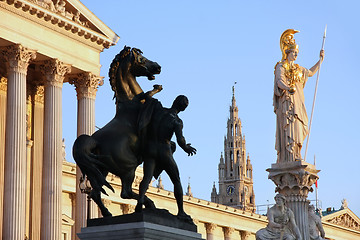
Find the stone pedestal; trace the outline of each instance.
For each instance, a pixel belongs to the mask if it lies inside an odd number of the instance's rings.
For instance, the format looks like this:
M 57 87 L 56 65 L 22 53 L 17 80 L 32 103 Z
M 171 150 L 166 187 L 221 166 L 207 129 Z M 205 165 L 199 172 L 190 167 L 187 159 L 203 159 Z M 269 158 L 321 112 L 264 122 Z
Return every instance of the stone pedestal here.
M 88 227 L 81 229 L 81 233 L 76 234 L 82 240 L 93 240 L 97 239 L 108 240 L 133 240 L 138 239 L 161 240 L 159 239 L 189 240 L 202 239 L 201 234 L 197 233 L 197 228 L 195 224 L 187 223 L 189 222 L 180 221 L 174 216 L 170 214 L 165 210 L 153 210 L 149 211 L 145 211 L 142 213 L 135 213 L 108 218 L 88 219 Z
M 278 192 L 286 197 L 286 204 L 293 212 L 295 216 L 296 223 L 302 235 L 303 240 L 309 240 L 308 212 L 309 200 L 307 200 L 308 193 L 313 191 L 312 186 L 318 178 L 319 178 L 317 174 L 320 170 L 316 170 L 315 166 L 306 162 L 302 161 L 297 161 L 295 162 L 286 162 L 282 163 L 272 164 L 271 168 L 267 169 L 269 173 L 268 179 L 269 178 L 275 183 L 276 187 L 275 191 Z

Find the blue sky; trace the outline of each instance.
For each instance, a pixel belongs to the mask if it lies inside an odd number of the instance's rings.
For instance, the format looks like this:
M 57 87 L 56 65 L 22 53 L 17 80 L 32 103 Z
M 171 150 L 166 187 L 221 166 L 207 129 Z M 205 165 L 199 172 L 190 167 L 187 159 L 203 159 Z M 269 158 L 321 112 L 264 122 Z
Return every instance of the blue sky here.
M 301 1 L 250 1 L 187 1 L 138 1 L 82 0 L 84 5 L 121 37 L 117 45 L 101 53 L 101 71 L 105 84 L 98 90 L 96 104 L 96 125 L 102 127 L 113 118 L 115 109 L 108 78 L 108 68 L 113 58 L 125 45 L 140 48 L 149 59 L 156 61 L 162 66 L 162 72 L 152 83 L 145 78 L 137 79 L 144 91 L 151 89 L 153 84 L 161 84 L 165 90 L 155 96 L 168 108 L 178 94 L 189 96 L 190 104 L 187 110 L 179 115 L 184 121 L 184 136 L 198 151 L 197 155 L 189 158 L 179 147 L 174 156 L 178 164 L 184 189 L 190 180 L 194 197 L 209 200 L 213 183 L 218 181 L 218 166 L 220 155 L 223 150 L 223 142 L 232 94 L 231 88 L 236 80 L 235 95 L 242 124 L 242 132 L 246 138 L 246 147 L 253 165 L 255 197 L 257 205 L 273 201 L 275 185 L 268 179 L 266 169 L 277 160 L 274 147 L 275 135 L 275 116 L 272 105 L 273 89 L 273 70 L 277 61 L 281 60 L 281 52 L 279 48 L 279 38 L 284 30 L 291 28 L 299 30 L 295 37 L 300 49 L 297 63 L 308 68 L 312 67 L 318 59 L 324 28 L 327 23 L 328 29 L 325 47 L 326 54 L 321 71 L 307 160 L 312 163 L 315 154 L 320 177 L 318 194 L 324 209 L 328 207 L 340 208 L 343 197 L 347 199 L 351 210 L 360 217 L 360 200 L 359 181 L 360 159 L 358 151 L 360 147 L 360 130 L 359 117 L 360 89 L 357 59 L 359 52 L 358 41 L 360 37 L 358 30 L 360 2 L 356 1 Z M 76 95 L 72 85 L 65 84 L 63 91 L 63 134 L 67 147 L 67 160 L 72 161 L 71 148 L 76 136 Z M 308 80 L 305 90 L 306 105 L 309 119 L 316 80 L 315 76 Z M 172 186 L 166 175 L 162 174 L 166 189 L 172 190 Z M 315 199 L 313 192 L 308 198 Z

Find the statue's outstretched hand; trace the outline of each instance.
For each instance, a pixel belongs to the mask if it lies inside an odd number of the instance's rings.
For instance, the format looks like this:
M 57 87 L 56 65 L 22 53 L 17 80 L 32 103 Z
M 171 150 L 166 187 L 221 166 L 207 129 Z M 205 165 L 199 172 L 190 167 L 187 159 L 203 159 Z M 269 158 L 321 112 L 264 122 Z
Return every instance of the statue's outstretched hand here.
M 154 91 L 155 89 L 158 93 L 159 92 L 163 89 L 162 86 L 163 85 L 159 85 L 155 84 L 157 85 L 153 85 Z
M 193 146 L 192 148 L 191 143 L 187 143 L 189 144 L 186 144 L 186 148 L 184 150 L 187 154 L 188 152 L 188 156 L 191 156 L 197 153 L 195 152 L 197 151 Z

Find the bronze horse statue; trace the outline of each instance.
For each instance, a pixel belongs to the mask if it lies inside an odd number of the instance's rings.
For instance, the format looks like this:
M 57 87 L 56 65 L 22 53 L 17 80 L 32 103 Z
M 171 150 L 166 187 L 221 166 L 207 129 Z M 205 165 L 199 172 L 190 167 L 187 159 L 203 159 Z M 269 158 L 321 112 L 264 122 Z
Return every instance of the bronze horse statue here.
M 134 180 L 136 168 L 142 163 L 142 158 L 140 152 L 141 145 L 139 137 L 139 122 L 149 122 L 151 117 L 151 111 L 143 107 L 143 99 L 148 96 L 151 96 L 163 89 L 160 85 L 154 85 L 154 89 L 144 94 L 135 77 L 146 76 L 150 80 L 155 80 L 154 75 L 160 73 L 162 67 L 155 62 L 149 60 L 143 56 L 141 50 L 125 46 L 121 52 L 117 54 L 111 64 L 109 72 L 110 82 L 112 89 L 115 93 L 114 97 L 116 100 L 116 113 L 114 118 L 107 124 L 92 135 L 82 135 L 77 138 L 73 147 L 73 155 L 74 159 L 84 175 L 86 175 L 92 187 L 91 197 L 99 207 L 104 218 L 112 215 L 104 205 L 100 197 L 101 193 L 107 194 L 103 187 L 105 185 L 114 192 L 113 188 L 106 180 L 106 176 L 110 172 L 120 177 L 122 184 L 121 197 L 125 199 L 138 199 L 138 195 L 132 191 L 132 184 Z M 144 204 L 146 208 L 155 208 L 154 204 L 150 199 L 145 196 Z

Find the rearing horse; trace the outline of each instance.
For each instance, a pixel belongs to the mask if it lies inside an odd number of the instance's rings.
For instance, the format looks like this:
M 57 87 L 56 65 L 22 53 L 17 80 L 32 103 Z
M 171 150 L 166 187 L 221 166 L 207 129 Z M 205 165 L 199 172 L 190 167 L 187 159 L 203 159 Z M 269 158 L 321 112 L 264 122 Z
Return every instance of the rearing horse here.
M 74 159 L 84 175 L 86 175 L 93 189 L 90 196 L 96 203 L 99 207 L 103 216 L 111 216 L 111 214 L 101 201 L 100 192 L 107 194 L 103 187 L 104 185 L 113 191 L 112 187 L 106 180 L 106 176 L 110 172 L 120 177 L 122 184 L 121 197 L 125 199 L 138 199 L 138 195 L 132 191 L 132 185 L 135 175 L 135 170 L 142 161 L 139 151 L 140 147 L 138 131 L 139 114 L 143 105 L 141 101 L 146 95 L 151 96 L 162 90 L 161 86 L 155 85 L 153 90 L 144 94 L 136 79 L 139 76 L 146 76 L 150 80 L 155 80 L 154 74 L 159 74 L 161 70 L 160 65 L 144 57 L 139 49 L 126 47 L 116 56 L 111 64 L 109 72 L 110 82 L 112 89 L 115 93 L 114 98 L 116 98 L 116 113 L 114 118 L 106 125 L 91 136 L 87 135 L 82 135 L 77 138 L 73 147 L 73 155 Z M 146 197 L 144 204 L 146 208 L 155 208 L 154 203 Z

